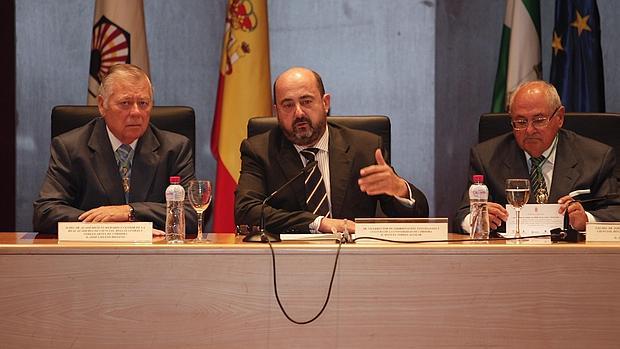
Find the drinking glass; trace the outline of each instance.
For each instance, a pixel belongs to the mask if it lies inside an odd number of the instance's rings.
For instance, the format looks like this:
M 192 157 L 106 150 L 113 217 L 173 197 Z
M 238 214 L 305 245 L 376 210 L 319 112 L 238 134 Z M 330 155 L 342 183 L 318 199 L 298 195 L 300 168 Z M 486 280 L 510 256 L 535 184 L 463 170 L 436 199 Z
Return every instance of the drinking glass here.
M 211 195 L 212 191 L 211 182 L 207 180 L 192 180 L 189 185 L 188 192 L 189 199 L 198 217 L 198 231 L 197 236 L 194 242 L 199 243 L 207 242 L 206 236 L 203 233 L 203 213 L 208 207 L 211 201 Z
M 530 183 L 529 179 L 506 179 L 506 197 L 508 202 L 515 208 L 516 214 L 516 226 L 515 237 L 519 238 L 521 237 L 520 230 L 520 211 L 521 207 L 527 203 L 529 199 L 530 193 Z

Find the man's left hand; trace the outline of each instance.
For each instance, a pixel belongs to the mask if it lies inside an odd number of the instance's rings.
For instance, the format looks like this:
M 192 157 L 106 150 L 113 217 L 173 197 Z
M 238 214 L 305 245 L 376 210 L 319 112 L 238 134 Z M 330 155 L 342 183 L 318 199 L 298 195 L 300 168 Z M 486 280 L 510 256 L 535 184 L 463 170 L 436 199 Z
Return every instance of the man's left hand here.
M 562 197 L 557 201 L 560 205 L 559 213 L 564 214 L 568 207 L 569 222 L 571 226 L 575 229 L 580 231 L 584 231 L 588 220 L 587 216 L 583 207 L 580 202 L 574 202 L 575 200 L 567 195 Z
M 379 148 L 375 152 L 376 165 L 368 166 L 360 170 L 361 178 L 357 181 L 361 191 L 369 195 L 376 195 L 385 194 L 400 197 L 408 198 L 409 194 L 408 186 L 406 181 L 396 175 L 391 167 L 386 163 Z
M 124 222 L 129 221 L 129 213 L 130 209 L 129 205 L 118 205 L 116 206 L 102 206 L 85 212 L 78 217 L 79 220 L 85 222 Z

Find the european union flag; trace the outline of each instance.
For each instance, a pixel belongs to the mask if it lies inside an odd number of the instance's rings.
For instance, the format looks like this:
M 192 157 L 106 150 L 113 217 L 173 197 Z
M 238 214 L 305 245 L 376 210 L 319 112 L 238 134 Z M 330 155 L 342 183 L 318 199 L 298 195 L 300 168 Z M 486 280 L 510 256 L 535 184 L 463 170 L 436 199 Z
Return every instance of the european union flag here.
M 601 44 L 600 18 L 596 0 L 556 0 L 555 13 L 555 24 L 552 43 L 552 59 L 550 81 L 556 87 L 567 112 L 605 112 L 604 77 Z

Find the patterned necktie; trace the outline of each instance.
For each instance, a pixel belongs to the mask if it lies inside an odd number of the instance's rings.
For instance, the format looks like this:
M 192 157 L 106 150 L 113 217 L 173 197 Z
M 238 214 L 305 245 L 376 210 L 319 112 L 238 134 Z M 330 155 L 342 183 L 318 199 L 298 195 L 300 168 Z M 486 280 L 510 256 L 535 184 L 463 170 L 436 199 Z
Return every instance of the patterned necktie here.
M 306 204 L 307 206 L 306 210 L 320 216 L 331 217 L 331 214 L 324 181 L 320 169 L 316 165 L 305 179 L 306 197 Z M 316 154 L 320 149 L 315 148 L 306 148 L 301 151 L 301 154 L 307 159 L 308 163 L 314 161 Z
M 531 192 L 533 197 L 537 203 L 547 203 L 548 193 L 545 180 L 542 171 L 542 166 L 545 161 L 545 157 L 541 155 L 541 156 L 537 158 L 533 157 L 530 158 L 531 162 L 531 166 L 530 179 L 532 188 Z
M 125 200 L 127 204 L 129 201 L 130 179 L 131 175 L 131 164 L 133 156 L 132 157 L 133 150 L 128 144 L 123 144 L 116 150 L 115 154 L 120 174 L 122 181 L 123 188 L 125 195 Z

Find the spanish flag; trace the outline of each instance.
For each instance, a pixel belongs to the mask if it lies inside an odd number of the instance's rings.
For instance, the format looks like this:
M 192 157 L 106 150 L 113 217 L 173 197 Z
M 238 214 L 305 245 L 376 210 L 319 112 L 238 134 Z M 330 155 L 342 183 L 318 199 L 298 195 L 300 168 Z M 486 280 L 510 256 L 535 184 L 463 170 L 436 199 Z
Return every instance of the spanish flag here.
M 246 136 L 247 122 L 251 117 L 271 115 L 271 103 L 268 16 L 266 0 L 229 0 L 227 9 L 217 97 L 211 140 L 212 151 L 217 161 L 215 196 L 213 212 L 213 232 L 234 232 L 234 193 L 238 181 L 241 165 L 239 148 L 242 141 Z
M 91 51 L 89 75 L 87 104 L 96 105 L 99 85 L 111 66 L 120 63 L 129 63 L 139 66 L 149 75 L 149 61 L 145 27 L 143 0 L 95 0 L 94 22 L 92 30 Z

